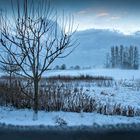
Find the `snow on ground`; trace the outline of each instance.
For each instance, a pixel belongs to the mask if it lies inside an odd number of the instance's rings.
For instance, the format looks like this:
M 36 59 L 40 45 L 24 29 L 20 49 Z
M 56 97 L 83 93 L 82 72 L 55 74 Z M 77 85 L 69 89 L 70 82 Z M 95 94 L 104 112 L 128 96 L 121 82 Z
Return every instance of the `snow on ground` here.
M 46 74 L 45 72 L 43 76 L 55 76 L 59 75 L 68 76 L 66 75 L 71 76 L 84 75 L 99 76 L 106 76 L 113 77 L 115 79 L 140 79 L 140 70 L 130 70 L 114 69 L 88 69 L 84 70 L 52 70 L 46 72 Z
M 44 75 L 45 76 L 55 76 L 59 75 L 72 76 L 86 75 L 97 76 L 107 76 L 112 77 L 114 78 L 114 82 L 113 85 L 109 86 L 110 87 L 100 86 L 95 85 L 91 82 L 89 87 L 84 87 L 84 88 L 88 90 L 87 94 L 94 98 L 98 103 L 106 105 L 113 106 L 116 104 L 119 105 L 119 104 L 124 108 L 126 107 L 127 109 L 130 105 L 130 107 L 134 108 L 135 112 L 138 108 L 140 111 L 140 70 L 131 70 L 113 69 L 89 69 L 85 70 L 60 70 L 54 71 L 56 70 L 46 72 Z M 81 81 L 81 85 L 83 86 L 84 84 L 83 85 Z
M 53 71 L 48 71 L 42 76 L 55 76 L 59 75 L 72 76 L 84 75 L 101 76 L 106 76 L 113 77 L 115 80 L 116 84 L 110 87 L 103 87 L 105 86 L 100 87 L 92 85 L 88 87 L 83 88 L 88 90 L 87 94 L 94 98 L 97 102 L 104 104 L 108 104 L 112 106 L 115 104 L 121 104 L 121 106 L 132 106 L 133 108 L 140 109 L 140 81 L 136 81 L 140 79 L 140 70 L 131 70 L 109 69 L 91 69 L 89 70 L 62 70 L 58 71 L 52 70 Z M 52 126 L 59 125 L 57 121 L 60 118 L 66 122 L 68 126 L 92 125 L 95 123 L 101 125 L 115 124 L 128 123 L 140 123 L 140 117 L 133 117 L 117 116 L 115 115 L 111 116 L 99 114 L 94 112 L 92 113 L 83 113 L 61 112 L 51 112 L 39 111 L 39 117 L 37 121 L 33 121 L 32 119 L 33 115 L 33 111 L 31 110 L 23 109 L 18 110 L 13 108 L 1 107 L 0 108 L 0 123 L 10 124 L 17 125 L 50 125 Z
M 140 109 L 140 91 L 131 91 L 124 88 L 125 89 L 118 89 L 102 87 L 93 87 L 86 93 L 95 99 L 96 101 L 98 101 L 96 100 L 101 101 L 107 104 L 107 103 L 112 104 L 120 104 L 124 106 L 127 105 L 127 106 L 129 105 L 133 107 L 136 107 Z
M 134 117 L 116 116 L 111 116 L 103 115 L 95 113 L 80 113 L 62 112 L 51 112 L 39 111 L 38 117 L 39 117 L 37 121 L 33 121 L 32 116 L 33 116 L 33 112 L 32 110 L 24 109 L 17 109 L 5 107 L 0 107 L 0 123 L 2 123 L 14 125 L 31 126 L 36 125 L 55 126 L 56 126 L 60 124 L 56 123 L 57 118 L 60 118 L 64 120 L 67 124 L 67 126 L 79 126 L 83 125 L 87 126 L 91 126 L 96 123 L 97 124 L 101 126 L 104 125 L 108 125 L 125 124 L 140 123 L 140 118 L 138 117 Z
M 110 69 L 96 68 L 94 69 L 89 69 L 73 70 L 49 70 L 43 73 L 44 78 L 45 77 L 56 76 L 60 75 L 63 76 L 77 76 L 84 75 L 99 76 L 108 76 L 113 78 L 117 80 L 123 79 L 122 80 L 126 79 L 130 80 L 135 79 L 140 79 L 140 70 L 127 70 L 123 69 L 125 70 L 121 69 Z M 0 71 L 0 76 L 7 75 L 5 74 L 1 72 Z M 30 73 L 32 72 L 28 71 L 29 74 L 32 74 Z

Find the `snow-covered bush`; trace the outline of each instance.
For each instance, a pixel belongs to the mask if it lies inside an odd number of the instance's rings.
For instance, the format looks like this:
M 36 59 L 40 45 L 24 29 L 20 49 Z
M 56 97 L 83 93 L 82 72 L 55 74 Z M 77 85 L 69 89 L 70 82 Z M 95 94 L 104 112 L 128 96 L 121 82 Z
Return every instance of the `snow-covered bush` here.
M 56 124 L 60 126 L 66 126 L 67 124 L 67 122 L 62 118 L 58 116 L 56 116 L 55 119 L 54 119 Z

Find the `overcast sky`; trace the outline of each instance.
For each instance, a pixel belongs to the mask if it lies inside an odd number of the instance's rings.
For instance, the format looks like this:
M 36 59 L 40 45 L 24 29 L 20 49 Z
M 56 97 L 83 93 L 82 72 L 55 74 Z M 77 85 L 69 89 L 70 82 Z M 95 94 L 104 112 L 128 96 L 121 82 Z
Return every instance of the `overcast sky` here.
M 132 33 L 136 31 L 140 30 L 140 0 L 49 0 L 53 3 L 51 4 L 59 10 L 57 11 L 63 11 L 63 10 L 68 14 L 73 14 L 75 18 L 75 25 L 79 25 L 78 30 L 83 30 L 92 28 L 101 29 L 105 29 L 118 30 L 126 34 Z M 0 8 L 3 8 L 11 6 L 10 1 L 11 0 L 0 0 Z
M 83 30 L 91 28 L 108 29 L 113 29 L 118 30 L 127 34 L 140 30 L 140 0 L 53 0 L 53 1 L 58 8 L 63 9 L 66 11 L 73 13 L 75 17 L 75 23 L 78 24 L 79 24 L 79 30 Z

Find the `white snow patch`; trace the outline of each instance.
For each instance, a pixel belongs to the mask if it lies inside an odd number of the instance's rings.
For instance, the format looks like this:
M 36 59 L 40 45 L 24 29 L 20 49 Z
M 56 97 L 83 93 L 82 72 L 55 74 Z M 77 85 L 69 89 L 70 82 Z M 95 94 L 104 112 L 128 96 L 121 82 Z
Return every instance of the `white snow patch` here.
M 134 117 L 116 116 L 112 116 L 102 115 L 94 112 L 92 113 L 81 113 L 63 112 L 51 112 L 39 111 L 38 116 L 38 120 L 34 121 L 33 122 L 32 115 L 33 117 L 33 112 L 32 110 L 24 109 L 17 109 L 6 107 L 0 107 L 0 123 L 2 123 L 14 125 L 30 126 L 39 125 L 52 126 L 56 126 L 59 124 L 56 124 L 56 118 L 58 117 L 62 119 L 66 122 L 68 126 L 80 126 L 82 125 L 91 126 L 95 123 L 101 126 L 103 125 L 112 124 L 112 125 L 119 124 L 127 124 L 136 123 L 140 123 L 140 118 L 138 117 Z

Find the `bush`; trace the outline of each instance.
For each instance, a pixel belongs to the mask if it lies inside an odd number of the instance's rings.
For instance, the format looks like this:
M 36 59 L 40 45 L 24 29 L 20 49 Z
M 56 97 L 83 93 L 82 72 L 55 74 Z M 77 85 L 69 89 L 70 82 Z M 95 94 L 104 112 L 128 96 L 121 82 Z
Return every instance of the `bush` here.
M 55 123 L 60 126 L 66 126 L 67 124 L 67 122 L 63 119 L 62 118 L 57 116 L 55 119 Z
M 83 89 L 79 87 L 77 87 L 71 83 L 65 84 L 63 83 L 50 81 L 45 85 L 40 87 L 39 94 L 39 110 L 54 111 L 66 111 L 79 112 L 82 110 L 86 112 L 91 112 L 95 110 L 95 101 L 87 95 Z M 19 82 L 21 84 L 15 84 L 11 87 L 10 87 L 6 84 L 0 84 L 0 105 L 2 105 L 6 106 L 10 105 L 17 108 L 33 108 L 33 91 L 32 87 L 28 87 L 22 91 L 21 90 L 20 85 L 23 83 Z M 31 96 L 26 96 L 26 95 L 30 95 Z
M 120 104 L 110 104 L 109 102 L 105 103 L 101 103 L 100 100 L 90 96 L 89 91 L 91 90 L 84 90 L 83 85 L 79 84 L 79 82 L 74 82 L 70 80 L 74 78 L 72 77 L 60 77 L 61 80 L 58 80 L 59 77 L 53 77 L 51 80 L 51 78 L 47 80 L 46 79 L 42 79 L 40 84 L 39 95 L 39 110 L 52 111 L 57 111 L 78 112 L 91 112 L 96 111 L 99 113 L 107 115 L 116 115 L 131 116 L 129 117 L 136 116 L 140 116 L 140 109 L 134 109 L 131 105 L 129 106 L 124 106 Z M 20 79 L 20 82 L 16 80 L 12 82 L 12 86 L 10 88 L 9 86 L 5 81 L 5 83 L 0 80 L 0 105 L 5 106 L 10 106 L 8 105 L 18 108 L 33 108 L 33 90 L 32 85 L 29 86 L 24 89 L 24 93 L 21 89 L 22 86 L 27 82 L 26 79 Z M 114 95 L 103 91 L 101 93 L 102 96 Z M 85 76 L 80 76 L 81 80 L 85 78 Z M 96 80 L 101 82 L 103 80 Z M 102 87 L 105 84 L 101 84 Z M 30 96 L 26 96 L 27 93 Z M 102 78 L 97 78 L 97 79 L 101 79 Z M 64 81 L 68 80 L 68 82 Z M 87 75 L 86 78 L 88 77 L 89 78 Z

